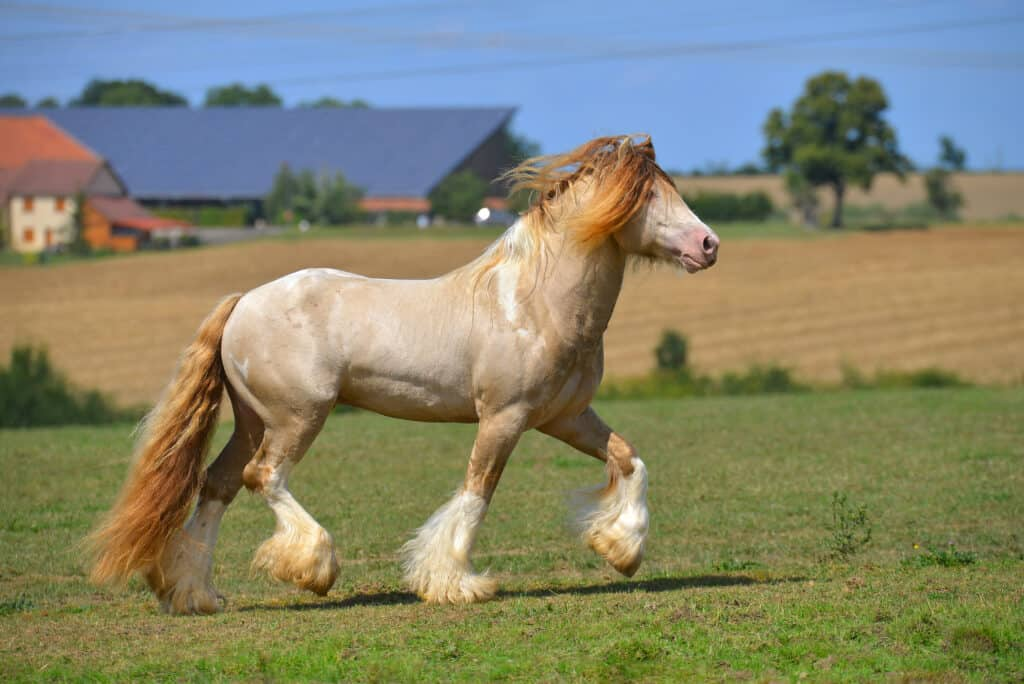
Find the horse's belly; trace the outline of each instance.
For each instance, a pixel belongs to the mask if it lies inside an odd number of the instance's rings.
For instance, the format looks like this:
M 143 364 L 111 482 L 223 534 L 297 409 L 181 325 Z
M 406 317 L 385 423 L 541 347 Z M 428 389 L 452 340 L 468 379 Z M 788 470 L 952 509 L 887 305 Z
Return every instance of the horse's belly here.
M 338 402 L 373 411 L 384 415 L 411 420 L 439 422 L 475 422 L 477 418 L 475 407 L 469 392 L 442 386 L 435 380 L 396 377 L 361 371 L 357 368 L 350 370 L 343 382 Z

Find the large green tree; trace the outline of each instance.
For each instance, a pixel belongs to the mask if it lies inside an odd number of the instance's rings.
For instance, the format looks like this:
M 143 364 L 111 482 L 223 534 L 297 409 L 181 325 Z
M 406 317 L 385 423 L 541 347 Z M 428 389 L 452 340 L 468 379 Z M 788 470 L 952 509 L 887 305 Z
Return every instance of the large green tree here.
M 150 83 L 139 79 L 119 80 L 110 80 L 92 79 L 78 96 L 69 102 L 70 107 L 99 106 L 188 106 L 188 101 L 182 96 L 176 93 L 162 90 Z
M 266 84 L 259 84 L 250 88 L 241 83 L 235 83 L 211 88 L 207 90 L 204 102 L 204 107 L 224 107 L 261 106 L 280 107 L 283 103 L 281 98 Z
M 912 167 L 911 161 L 900 152 L 895 131 L 885 118 L 888 102 L 880 83 L 864 76 L 852 80 L 843 72 L 826 71 L 809 79 L 802 94 L 788 112 L 778 108 L 771 111 L 763 128 L 767 143 L 762 154 L 769 169 L 799 175 L 812 187 L 828 187 L 833 191 L 835 200 L 832 227 L 841 227 L 844 195 L 851 184 L 868 190 L 877 173 L 892 172 L 903 178 Z

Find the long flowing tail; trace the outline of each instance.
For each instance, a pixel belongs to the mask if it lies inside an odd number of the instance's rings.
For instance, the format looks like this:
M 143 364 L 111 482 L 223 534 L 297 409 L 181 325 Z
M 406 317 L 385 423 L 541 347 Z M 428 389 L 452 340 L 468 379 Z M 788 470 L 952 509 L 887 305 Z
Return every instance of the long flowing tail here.
M 217 421 L 223 392 L 224 376 L 220 353 L 221 341 L 226 323 L 241 295 L 234 294 L 221 301 L 200 326 L 196 338 L 184 353 L 177 374 L 156 406 L 142 422 L 134 462 L 116 503 L 100 525 L 85 541 L 94 558 L 90 578 L 96 584 L 127 580 L 134 572 L 152 567 L 160 559 L 171 536 L 183 526 L 189 510 L 203 483 L 203 464 Z

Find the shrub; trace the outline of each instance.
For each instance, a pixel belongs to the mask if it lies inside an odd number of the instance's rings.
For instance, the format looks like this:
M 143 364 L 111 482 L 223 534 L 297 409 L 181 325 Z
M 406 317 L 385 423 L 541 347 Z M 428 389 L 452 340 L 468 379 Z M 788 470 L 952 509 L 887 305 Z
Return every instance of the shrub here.
M 753 365 L 744 373 L 726 373 L 721 379 L 719 385 L 719 393 L 726 395 L 745 395 L 796 392 L 808 389 L 794 380 L 789 369 L 780 366 L 770 365 Z
M 684 196 L 685 201 L 693 211 L 705 221 L 764 221 L 774 212 L 774 207 L 770 197 L 761 190 L 743 194 L 708 191 L 700 191 L 693 195 Z
M 856 506 L 850 503 L 846 494 L 835 491 L 832 496 L 831 508 L 832 516 L 832 524 L 826 524 L 826 528 L 832 534 L 826 539 L 827 557 L 832 559 L 845 560 L 863 549 L 871 541 L 872 529 L 865 505 Z
M 128 420 L 135 417 L 116 408 L 97 391 L 82 391 L 72 387 L 52 365 L 45 349 L 28 346 L 17 346 L 12 349 L 9 366 L 5 368 L 0 367 L 0 427 L 24 427 L 69 424 L 96 424 Z
M 655 350 L 657 369 L 662 370 L 680 370 L 686 366 L 688 345 L 686 338 L 674 330 L 665 330 L 662 335 L 661 341 Z
M 451 175 L 444 179 L 429 195 L 432 213 L 453 221 L 470 222 L 483 203 L 488 187 L 487 183 L 471 170 L 467 170 Z

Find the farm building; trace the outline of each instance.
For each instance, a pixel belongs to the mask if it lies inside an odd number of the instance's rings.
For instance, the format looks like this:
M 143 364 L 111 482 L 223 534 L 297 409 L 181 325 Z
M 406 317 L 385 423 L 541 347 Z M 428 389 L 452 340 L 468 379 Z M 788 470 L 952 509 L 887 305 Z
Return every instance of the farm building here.
M 11 250 L 23 253 L 35 253 L 58 248 L 71 242 L 78 200 L 83 197 L 86 204 L 82 207 L 83 235 L 92 247 L 129 251 L 156 237 L 177 238 L 185 228 L 182 222 L 154 217 L 128 196 L 123 183 L 107 162 L 41 116 L 26 117 L 0 117 L 0 202 L 3 208 L 0 213 Z
M 76 108 L 46 111 L 46 116 L 110 161 L 133 196 L 148 205 L 190 205 L 214 203 L 261 202 L 271 188 L 275 174 L 285 162 L 292 170 L 345 175 L 348 182 L 364 190 L 363 209 L 372 212 L 428 212 L 428 194 L 449 175 L 468 169 L 487 180 L 494 179 L 512 163 L 508 155 L 507 126 L 515 110 L 511 108 L 350 109 L 206 108 L 126 108 Z M 492 183 L 492 195 L 503 196 L 503 189 Z

